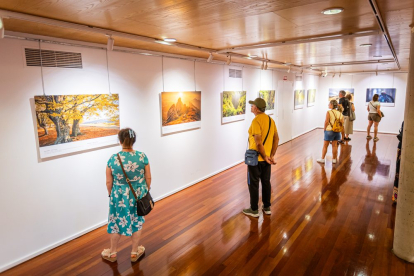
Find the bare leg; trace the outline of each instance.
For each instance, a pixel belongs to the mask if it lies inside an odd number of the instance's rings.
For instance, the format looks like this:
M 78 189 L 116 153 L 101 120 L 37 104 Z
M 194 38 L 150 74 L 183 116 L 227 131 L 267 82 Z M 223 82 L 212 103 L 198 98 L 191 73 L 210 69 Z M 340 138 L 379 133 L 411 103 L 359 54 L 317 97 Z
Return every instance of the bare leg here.
M 117 246 L 119 241 L 121 237 L 121 235 L 119 234 L 110 234 L 110 238 L 111 246 L 110 250 L 111 254 L 113 252 L 117 252 Z M 110 255 L 113 256 L 115 255 Z
M 130 252 L 137 252 L 137 251 L 139 244 L 140 239 L 142 230 L 141 230 L 134 232 L 132 235 L 132 251 Z
M 329 141 L 324 141 L 324 143 L 322 151 L 322 159 L 325 159 L 326 153 L 327 155 L 327 150 L 329 145 Z M 337 142 L 335 141 L 334 141 L 335 143 Z
M 373 122 L 374 121 L 369 121 L 369 123 L 367 129 L 367 136 L 370 136 L 370 132 Z
M 378 122 L 374 122 L 374 137 L 377 137 L 378 127 L 379 123 Z
M 341 141 L 343 141 L 345 137 L 345 127 L 343 127 L 341 133 Z
M 333 159 L 337 159 L 338 147 L 338 143 L 337 141 L 333 141 L 332 144 Z

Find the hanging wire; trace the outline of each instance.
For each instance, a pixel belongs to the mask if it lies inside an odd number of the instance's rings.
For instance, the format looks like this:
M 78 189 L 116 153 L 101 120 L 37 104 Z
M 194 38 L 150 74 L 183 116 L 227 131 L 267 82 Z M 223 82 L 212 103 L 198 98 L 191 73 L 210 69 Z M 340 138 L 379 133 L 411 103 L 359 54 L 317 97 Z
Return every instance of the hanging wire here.
M 243 70 L 244 66 L 242 66 L 242 81 L 241 79 L 242 83 L 242 93 L 244 90 L 243 89 L 243 85 L 244 75 Z
M 225 66 L 223 63 L 223 93 L 225 90 Z
M 108 51 L 106 48 L 106 57 L 107 73 L 108 83 L 109 95 L 112 95 L 111 92 L 110 78 L 109 67 L 108 55 Z
M 163 60 L 164 56 L 161 56 L 162 60 L 161 58 L 162 64 L 162 80 L 163 92 L 165 92 L 164 83 L 164 71 Z
M 262 71 L 264 70 L 260 70 L 260 76 L 259 87 L 260 85 L 259 90 L 263 89 L 262 88 Z
M 39 38 L 38 44 L 39 43 L 40 59 L 41 75 L 42 85 L 43 95 L 46 96 L 45 91 L 44 80 L 43 69 L 42 52 L 41 44 L 41 40 Z
M 198 91 L 196 89 L 196 62 L 194 59 L 194 91 Z

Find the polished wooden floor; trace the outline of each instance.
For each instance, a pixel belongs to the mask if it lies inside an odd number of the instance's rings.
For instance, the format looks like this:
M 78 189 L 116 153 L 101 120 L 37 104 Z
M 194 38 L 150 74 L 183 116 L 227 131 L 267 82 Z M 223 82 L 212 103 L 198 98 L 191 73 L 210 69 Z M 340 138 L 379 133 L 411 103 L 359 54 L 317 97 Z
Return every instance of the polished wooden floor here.
M 380 141 L 376 143 L 365 140 L 365 133 L 357 133 L 352 136 L 352 141 L 340 147 L 339 163 L 333 166 L 329 157 L 325 166 L 316 163 L 322 148 L 322 130 L 316 130 L 281 146 L 278 151 L 278 164 L 272 169 L 272 215 L 253 219 L 242 214 L 241 209 L 249 205 L 249 199 L 246 181 L 246 167 L 242 164 L 217 175 L 157 203 L 156 208 L 148 217 L 143 229 L 142 244 L 147 248 L 146 256 L 138 263 L 132 265 L 129 258 L 131 241 L 127 238 L 122 238 L 117 263 L 109 263 L 101 260 L 100 251 L 109 245 L 105 226 L 5 272 L 4 275 L 359 275 L 414 275 L 414 264 L 409 264 L 395 257 L 391 251 L 392 247 L 395 210 L 391 198 L 397 148 L 396 135 L 380 135 Z M 328 157 L 332 154 L 329 148 Z

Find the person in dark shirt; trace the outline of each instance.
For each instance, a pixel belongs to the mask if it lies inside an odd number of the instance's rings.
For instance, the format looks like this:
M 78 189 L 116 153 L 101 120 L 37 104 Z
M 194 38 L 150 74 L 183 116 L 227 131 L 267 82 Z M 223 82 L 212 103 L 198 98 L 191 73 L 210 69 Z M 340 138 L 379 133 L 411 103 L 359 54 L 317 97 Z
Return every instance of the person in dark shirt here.
M 347 128 L 349 123 L 349 102 L 347 98 L 346 100 L 346 93 L 344 90 L 340 90 L 342 91 L 339 91 L 339 105 L 342 109 L 343 111 L 342 113 L 344 117 L 344 128 L 343 128 L 341 137 L 343 139 L 338 142 L 342 144 L 344 143 L 344 140 L 352 140 L 348 137 L 345 137 L 345 128 Z

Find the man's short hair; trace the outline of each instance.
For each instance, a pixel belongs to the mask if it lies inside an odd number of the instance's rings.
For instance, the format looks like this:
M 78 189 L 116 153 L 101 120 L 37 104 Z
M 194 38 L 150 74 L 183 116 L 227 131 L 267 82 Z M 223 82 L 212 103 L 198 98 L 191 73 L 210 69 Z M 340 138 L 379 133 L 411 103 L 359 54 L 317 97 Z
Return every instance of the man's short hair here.
M 347 93 L 343 90 L 339 91 L 339 93 L 343 96 L 347 95 L 345 94 Z

